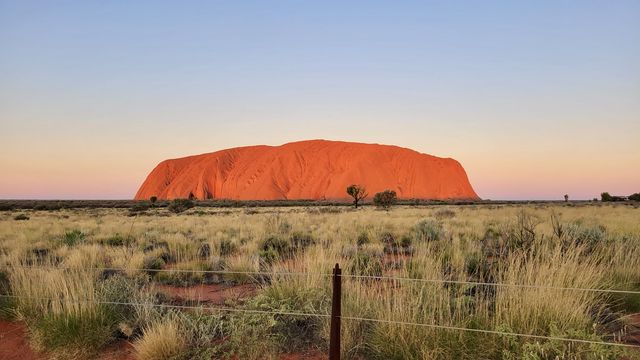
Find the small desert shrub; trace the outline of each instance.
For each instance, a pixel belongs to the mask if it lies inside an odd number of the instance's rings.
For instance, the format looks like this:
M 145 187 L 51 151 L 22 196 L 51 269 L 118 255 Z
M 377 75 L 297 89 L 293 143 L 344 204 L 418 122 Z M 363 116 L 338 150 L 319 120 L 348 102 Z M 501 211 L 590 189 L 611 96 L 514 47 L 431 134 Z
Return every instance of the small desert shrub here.
M 388 246 L 392 246 L 396 244 L 396 237 L 393 233 L 388 231 L 383 232 L 379 234 L 379 239 L 384 245 Z
M 626 349 L 622 349 L 616 346 L 605 346 L 594 344 L 589 344 L 556 340 L 529 342 L 520 341 L 512 337 L 504 337 L 504 343 L 502 351 L 502 359 L 508 360 L 525 359 L 588 359 L 611 360 L 623 359 L 627 358 L 631 359 L 635 356 Z M 550 332 L 550 336 L 561 338 L 567 338 L 598 342 L 603 342 L 604 340 L 595 334 L 582 330 L 572 330 L 562 331 L 552 324 Z M 499 326 L 498 331 L 513 332 L 513 330 L 506 326 Z M 576 354 L 585 354 L 584 357 L 576 357 Z
M 86 234 L 77 229 L 76 229 L 69 231 L 65 232 L 65 233 L 62 238 L 62 243 L 70 247 L 74 246 L 85 239 L 86 235 Z
M 291 254 L 292 248 L 289 241 L 285 238 L 279 235 L 270 235 L 265 238 L 260 245 L 260 256 L 266 263 L 270 264 L 280 259 L 286 258 Z
M 204 259 L 208 259 L 211 255 L 211 248 L 210 244 L 206 243 L 201 243 L 198 248 L 197 253 L 197 257 L 204 260 Z
M 417 223 L 414 227 L 414 237 L 417 242 L 434 241 L 439 240 L 443 235 L 443 229 L 441 224 L 437 221 L 433 219 L 423 219 Z
M 15 216 L 14 219 L 14 220 L 18 221 L 27 220 L 31 219 L 25 214 L 19 214 Z
M 540 224 L 540 220 L 533 216 L 528 212 L 522 210 L 517 214 L 515 222 L 511 222 L 505 225 L 501 231 L 502 238 L 507 251 L 522 251 L 527 252 L 531 250 L 537 238 L 536 227 Z
M 119 246 L 129 245 L 131 243 L 132 239 L 129 238 L 122 235 L 118 233 L 116 233 L 116 234 L 104 240 L 104 244 L 108 246 L 118 247 Z
M 356 238 L 356 243 L 358 246 L 362 246 L 371 242 L 370 239 L 368 232 L 363 231 L 359 233 L 357 239 Z
M 310 233 L 295 231 L 290 236 L 290 240 L 291 244 L 294 249 L 302 249 L 306 248 L 315 243 L 315 239 L 313 237 Z
M 351 261 L 348 267 L 349 274 L 365 276 L 382 276 L 383 270 L 383 266 L 381 258 L 377 256 L 368 253 L 362 252 L 358 252 L 355 256 Z
M 434 213 L 434 217 L 438 220 L 450 219 L 455 217 L 456 216 L 456 212 L 450 209 L 445 208 L 443 209 L 439 209 Z
M 280 336 L 272 329 L 277 324 L 272 315 L 264 314 L 254 314 L 248 313 L 230 317 L 228 328 L 229 336 L 221 346 L 221 349 L 224 354 L 232 354 L 239 359 L 255 360 L 276 359 L 279 351 L 279 344 L 282 340 Z
M 134 327 L 136 321 L 135 316 L 135 309 L 133 305 L 121 305 L 127 303 L 137 303 L 143 301 L 140 292 L 141 284 L 137 283 L 133 280 L 127 278 L 120 274 L 115 274 L 97 283 L 97 297 L 102 301 L 115 304 L 103 304 L 114 317 L 114 321 L 121 323 L 127 323 Z
M 384 245 L 383 253 L 392 254 L 409 254 L 413 251 L 411 248 L 413 241 L 412 237 L 408 234 L 404 234 L 399 238 L 391 232 L 384 232 L 380 234 L 380 240 Z
M 143 268 L 148 271 L 149 275 L 153 276 L 154 275 L 159 272 L 152 270 L 158 270 L 162 269 L 165 265 L 166 263 L 162 257 L 152 254 L 144 256 L 143 263 Z
M 215 355 L 219 347 L 214 342 L 219 342 L 224 338 L 228 322 L 224 314 L 218 314 L 204 313 L 200 311 L 193 312 L 177 312 L 180 322 L 180 328 L 184 331 L 183 336 L 188 343 L 188 348 L 179 356 L 184 359 L 195 360 L 208 360 L 220 358 Z
M 143 212 L 149 209 L 151 205 L 148 202 L 144 201 L 137 201 L 136 203 L 131 206 L 130 211 L 132 213 L 138 213 Z
M 191 208 L 195 205 L 192 199 L 175 199 L 167 206 L 168 210 L 176 214 L 181 213 Z
M 407 248 L 411 246 L 413 242 L 413 241 L 412 237 L 408 234 L 403 234 L 400 239 L 399 245 L 404 248 Z
M 585 246 L 588 252 L 592 251 L 606 241 L 606 229 L 600 225 L 593 225 L 591 226 L 583 224 L 579 222 L 574 222 L 564 226 L 563 247 L 567 248 L 571 246 Z
M 312 287 L 289 279 L 275 282 L 261 294 L 251 301 L 248 307 L 273 311 L 307 312 L 327 314 L 330 304 L 330 297 L 325 288 Z M 286 340 L 286 347 L 296 350 L 302 350 L 321 341 L 320 337 L 321 325 L 320 319 L 315 317 L 308 317 L 304 318 L 276 315 L 273 330 Z
M 220 256 L 228 256 L 233 254 L 237 252 L 238 250 L 238 246 L 236 243 L 229 239 L 223 239 L 220 243 L 220 250 L 219 252 Z

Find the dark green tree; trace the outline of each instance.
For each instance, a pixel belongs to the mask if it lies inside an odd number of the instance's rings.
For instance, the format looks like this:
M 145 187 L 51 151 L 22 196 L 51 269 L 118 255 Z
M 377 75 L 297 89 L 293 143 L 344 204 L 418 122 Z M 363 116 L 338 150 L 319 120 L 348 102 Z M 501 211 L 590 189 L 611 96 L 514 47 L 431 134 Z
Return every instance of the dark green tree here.
M 168 205 L 168 210 L 175 213 L 180 213 L 184 211 L 193 207 L 194 207 L 194 203 L 192 200 L 188 199 L 175 199 Z
M 367 197 L 368 194 L 365 187 L 360 185 L 354 184 L 353 184 L 348 187 L 346 191 L 354 200 L 353 202 L 356 210 L 360 201 Z
M 388 209 L 397 202 L 397 195 L 395 191 L 391 190 L 384 190 L 384 191 L 376 193 L 373 198 L 373 201 L 376 206 L 384 209 Z

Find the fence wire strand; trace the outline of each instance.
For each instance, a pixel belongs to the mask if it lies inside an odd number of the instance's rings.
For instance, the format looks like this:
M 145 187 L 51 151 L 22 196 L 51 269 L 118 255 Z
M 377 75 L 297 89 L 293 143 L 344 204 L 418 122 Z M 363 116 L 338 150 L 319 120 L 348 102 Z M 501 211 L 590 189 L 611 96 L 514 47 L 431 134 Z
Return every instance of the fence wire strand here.
M 200 306 L 145 303 L 119 302 L 92 300 L 84 299 L 86 300 L 75 299 L 75 300 L 38 297 L 30 297 L 0 294 L 0 297 L 37 300 L 68 302 L 73 303 L 81 303 L 86 302 L 109 305 L 130 306 L 137 306 L 142 307 L 147 306 L 154 307 L 207 311 L 252 313 L 257 314 L 295 316 L 325 318 L 331 318 L 331 314 L 324 314 L 270 310 L 241 309 L 237 308 Z M 373 322 L 407 326 L 412 326 L 427 327 L 436 329 L 460 331 L 480 333 L 516 337 L 530 338 L 578 343 L 583 343 L 595 345 L 616 346 L 630 348 L 640 348 L 639 345 L 590 340 L 541 335 L 527 334 L 494 330 L 477 329 L 433 324 L 419 323 L 382 319 L 351 316 L 337 316 L 344 320 Z
M 581 288 L 543 285 L 521 284 L 497 283 L 459 280 L 433 279 L 427 279 L 400 277 L 348 274 L 343 274 L 339 275 L 344 278 L 378 280 L 401 281 L 426 283 L 447 284 L 478 286 L 511 287 L 546 290 L 593 292 L 636 295 L 640 295 L 640 291 L 615 289 Z M 262 271 L 244 271 L 210 270 L 172 269 L 163 269 L 137 268 L 131 269 L 111 267 L 94 267 L 84 268 L 78 267 L 40 266 L 12 265 L 12 267 L 28 269 L 44 269 L 77 270 L 112 271 L 117 272 L 137 271 L 146 272 L 180 272 L 208 274 L 217 274 L 222 275 L 226 274 L 243 275 L 276 276 L 322 276 L 329 277 L 334 275 L 330 273 L 296 272 Z

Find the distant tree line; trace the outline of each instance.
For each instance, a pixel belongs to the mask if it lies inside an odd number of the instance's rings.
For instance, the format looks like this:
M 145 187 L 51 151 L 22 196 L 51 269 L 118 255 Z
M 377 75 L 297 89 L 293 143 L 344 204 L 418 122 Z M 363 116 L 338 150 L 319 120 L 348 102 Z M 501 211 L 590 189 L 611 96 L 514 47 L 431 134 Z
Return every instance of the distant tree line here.
M 635 193 L 631 195 L 627 196 L 615 196 L 611 195 L 607 192 L 603 192 L 602 194 L 601 192 L 601 201 L 604 202 L 617 202 L 630 200 L 633 201 L 640 201 L 640 193 Z

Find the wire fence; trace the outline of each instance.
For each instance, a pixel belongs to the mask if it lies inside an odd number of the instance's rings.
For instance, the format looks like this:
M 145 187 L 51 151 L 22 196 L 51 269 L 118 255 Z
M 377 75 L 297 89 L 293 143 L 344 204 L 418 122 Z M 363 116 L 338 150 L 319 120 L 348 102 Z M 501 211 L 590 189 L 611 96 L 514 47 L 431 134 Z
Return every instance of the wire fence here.
M 381 280 L 411 282 L 464 285 L 475 286 L 510 287 L 514 287 L 530 289 L 566 291 L 589 292 L 614 293 L 619 294 L 640 295 L 640 291 L 619 289 L 567 287 L 533 284 L 502 283 L 460 280 L 436 279 L 413 278 L 401 277 L 368 275 L 348 274 L 342 273 L 340 277 L 348 279 L 358 279 Z M 10 265 L 13 267 L 27 269 L 39 269 L 62 270 L 68 271 L 73 270 L 84 270 L 110 272 L 143 272 L 154 273 L 158 272 L 173 273 L 189 273 L 227 275 L 251 275 L 275 277 L 282 276 L 300 276 L 304 277 L 319 276 L 330 277 L 334 275 L 330 273 L 310 272 L 263 271 L 240 271 L 218 270 L 179 269 L 163 268 L 159 269 L 149 268 L 129 268 L 107 267 L 72 267 L 40 265 L 36 266 L 22 265 Z
M 331 318 L 331 314 L 321 314 L 317 313 L 251 309 L 239 308 L 186 305 L 147 303 L 102 301 L 93 299 L 66 299 L 42 297 L 32 297 L 0 294 L 0 297 L 31 300 L 58 301 L 70 303 L 91 303 L 107 305 L 147 307 L 153 307 L 184 310 L 211 311 L 220 312 L 233 312 L 255 314 L 306 317 L 327 318 Z M 596 345 L 611 346 L 640 349 L 640 345 L 622 343 L 569 338 L 562 337 L 519 333 L 503 331 L 459 327 L 442 325 L 391 320 L 352 316 L 338 316 L 343 320 L 371 322 L 407 326 L 426 327 L 445 330 L 470 332 L 512 337 L 532 338 L 555 341 L 561 341 Z
M 270 277 L 283 276 L 318 276 L 335 277 L 350 279 L 357 279 L 400 281 L 443 284 L 457 284 L 477 286 L 514 287 L 543 290 L 579 291 L 640 295 L 640 291 L 613 289 L 581 288 L 525 284 L 514 284 L 436 279 L 429 279 L 383 276 L 348 274 L 339 274 L 304 272 L 252 271 L 208 270 L 186 269 L 118 268 L 114 267 L 80 267 L 16 265 L 11 265 L 8 267 L 37 270 L 62 270 L 66 271 L 81 270 L 108 272 L 129 272 L 133 271 L 150 272 L 179 272 L 222 275 L 226 274 L 264 276 Z M 103 301 L 95 299 L 78 299 L 34 297 L 0 294 L 0 297 L 29 300 L 54 301 L 69 303 L 79 303 L 88 302 L 105 305 L 151 307 L 218 312 L 231 312 L 286 316 L 326 318 L 332 318 L 331 314 L 304 312 L 252 309 L 248 308 L 194 305 L 183 305 L 171 304 Z M 601 341 L 522 333 L 494 330 L 472 328 L 443 325 L 353 316 L 344 316 L 340 314 L 338 318 L 350 321 L 360 321 L 405 326 L 426 327 L 436 329 L 488 334 L 511 337 L 529 338 L 544 340 L 630 348 L 640 348 L 640 345 L 616 342 Z

